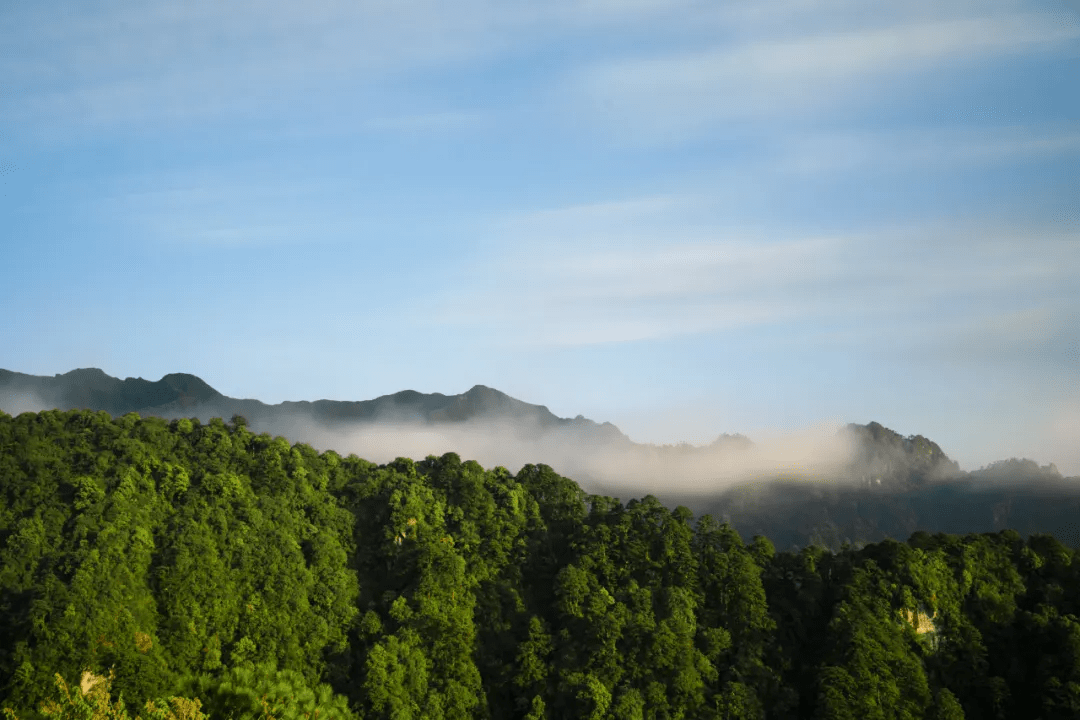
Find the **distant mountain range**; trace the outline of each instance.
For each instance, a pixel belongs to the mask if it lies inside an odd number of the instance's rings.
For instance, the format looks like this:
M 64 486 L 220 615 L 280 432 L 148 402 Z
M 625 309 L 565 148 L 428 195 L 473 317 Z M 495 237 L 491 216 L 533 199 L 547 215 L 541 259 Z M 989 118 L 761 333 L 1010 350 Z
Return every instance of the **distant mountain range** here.
M 711 460 L 753 450 L 754 442 L 740 435 L 721 435 L 708 447 L 636 444 L 611 423 L 598 423 L 579 415 L 572 419 L 557 417 L 544 406 L 526 403 L 481 384 L 460 395 L 426 394 L 408 390 L 365 401 L 282 402 L 276 405 L 224 396 L 197 376 L 175 372 L 155 381 L 113 378 L 95 367 L 47 377 L 0 370 L 0 409 L 14 416 L 24 411 L 87 409 L 119 416 L 132 412 L 169 419 L 243 416 L 254 432 L 266 432 L 326 449 L 345 433 L 383 428 L 425 429 L 472 440 L 496 430 L 527 449 L 505 455 L 508 461 L 499 461 L 500 438 L 485 459 L 471 453 L 467 443 L 460 452 L 462 459 L 476 459 L 486 465 L 506 464 L 527 455 L 521 462 L 544 463 L 576 481 L 588 492 L 629 498 L 651 493 L 671 508 L 683 503 L 697 514 L 709 513 L 731 522 L 745 539 L 762 533 L 783 549 L 815 543 L 837 548 L 843 543 L 869 543 L 888 537 L 905 540 L 914 531 L 964 533 L 1015 529 L 1023 535 L 1038 532 L 1051 533 L 1070 546 L 1080 546 L 1080 478 L 1063 478 L 1054 465 L 1040 466 L 1032 460 L 1007 460 L 974 472 L 964 472 L 933 442 L 921 436 L 904 437 L 877 423 L 847 425 L 853 449 L 846 461 L 811 481 L 775 474 L 712 487 L 705 483 L 694 492 L 664 483 L 664 474 L 707 473 Z M 603 464 L 618 464 L 640 480 L 635 484 L 612 482 Z M 595 456 L 598 464 L 577 463 L 578 457 Z M 630 471 L 646 467 L 647 481 Z
M 531 426 L 540 433 L 556 428 L 576 428 L 592 442 L 631 442 L 611 423 L 598 424 L 579 415 L 573 419 L 558 418 L 544 406 L 528 404 L 480 384 L 463 394 L 448 396 L 439 393 L 425 394 L 409 390 L 364 401 L 340 401 L 328 400 L 289 402 L 269 405 L 257 400 L 230 398 L 220 393 L 197 376 L 180 373 L 168 374 L 156 382 L 138 378 L 117 379 L 96 368 L 87 368 L 53 376 L 35 376 L 0 369 L 0 407 L 104 410 L 114 416 L 130 413 L 167 418 L 198 417 L 204 422 L 211 417 L 231 418 L 235 413 L 243 416 L 252 425 L 272 433 L 287 418 L 291 427 L 299 417 L 326 426 L 374 423 L 397 423 L 439 425 L 481 420 Z

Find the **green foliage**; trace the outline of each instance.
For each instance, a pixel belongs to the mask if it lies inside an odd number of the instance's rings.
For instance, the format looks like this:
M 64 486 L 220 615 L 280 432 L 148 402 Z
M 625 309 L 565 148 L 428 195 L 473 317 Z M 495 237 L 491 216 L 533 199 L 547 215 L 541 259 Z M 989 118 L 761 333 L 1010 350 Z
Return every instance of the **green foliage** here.
M 933 710 L 929 717 L 933 720 L 965 720 L 965 715 L 963 709 L 956 697 L 949 689 L 943 688 L 936 694 Z
M 893 608 L 893 594 L 896 587 L 871 559 L 856 572 L 853 581 L 846 589 L 844 598 L 837 607 L 830 627 L 835 643 L 821 682 L 822 709 L 826 717 L 889 718 L 913 720 L 924 716 L 931 699 L 927 678 L 920 658 L 907 639 L 905 626 L 896 620 Z
M 180 684 L 186 694 L 199 697 L 207 714 L 214 718 L 232 718 L 236 720 L 260 720 L 272 718 L 280 720 L 355 720 L 356 716 L 348 707 L 347 699 L 341 695 L 336 695 L 328 684 L 311 685 L 298 671 L 277 670 L 271 662 L 232 668 L 219 677 L 197 676 L 183 679 Z
M 114 674 L 110 671 L 108 677 L 95 676 L 92 672 L 83 672 L 80 686 L 69 686 L 60 673 L 55 674 L 55 695 L 41 704 L 39 711 L 41 715 L 52 720 L 130 720 L 122 695 L 114 702 L 111 695 Z M 143 713 L 135 715 L 135 720 L 207 720 L 207 715 L 201 711 L 201 701 L 174 696 L 145 702 Z M 9 708 L 4 708 L 5 720 L 18 720 L 17 713 Z
M 378 465 L 251 432 L 244 418 L 165 421 L 78 411 L 0 415 L 0 705 L 18 718 L 127 718 L 122 698 L 139 701 L 142 718 L 445 718 L 849 718 L 1080 717 L 1080 566 L 1075 552 L 1047 536 L 914 534 L 908 543 L 888 541 L 834 551 L 818 546 L 782 553 L 761 535 L 746 544 L 730 524 L 665 507 L 653 496 L 627 502 L 588 494 L 546 465 L 526 465 L 516 474 L 447 455 Z M 106 673 L 110 676 L 84 693 L 61 679 Z M 933 454 L 933 448 L 915 438 L 912 452 Z

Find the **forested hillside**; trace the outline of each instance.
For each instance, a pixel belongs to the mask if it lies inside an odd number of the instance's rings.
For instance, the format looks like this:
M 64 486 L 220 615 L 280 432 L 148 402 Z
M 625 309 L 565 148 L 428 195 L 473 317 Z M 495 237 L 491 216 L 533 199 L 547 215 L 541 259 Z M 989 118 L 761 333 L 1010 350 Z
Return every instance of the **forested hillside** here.
M 140 378 L 117 379 L 96 368 L 85 368 L 54 376 L 34 376 L 0 369 L 0 411 L 18 412 L 44 409 L 105 411 L 115 418 L 133 412 L 166 420 L 241 416 L 249 420 L 248 429 L 385 464 L 399 456 L 417 458 L 452 450 L 487 467 L 546 464 L 566 474 L 590 494 L 640 498 L 652 494 L 668 511 L 684 505 L 697 516 L 708 514 L 728 522 L 743 537 L 766 535 L 778 549 L 795 552 L 808 545 L 821 545 L 837 552 L 845 544 L 862 545 L 890 538 L 906 538 L 918 530 L 964 534 L 1016 529 L 1021 535 L 1048 533 L 1071 547 L 1080 546 L 1080 477 L 1063 477 L 1053 464 L 1040 467 L 1033 460 L 1007 460 L 967 473 L 935 442 L 920 435 L 904 436 L 874 421 L 841 427 L 834 438 L 849 437 L 851 451 L 837 454 L 825 468 L 812 469 L 809 455 L 793 478 L 780 467 L 793 462 L 788 449 L 760 450 L 769 459 L 738 475 L 716 471 L 751 462 L 757 444 L 742 435 L 721 435 L 709 446 L 636 444 L 611 423 L 557 417 L 544 406 L 527 403 L 480 384 L 460 395 L 426 394 L 408 390 L 363 401 L 284 402 L 276 405 L 225 396 L 197 376 L 172 372 L 154 383 Z M 816 454 L 825 458 L 829 438 L 818 436 Z
M 1080 715 L 1080 565 L 1074 551 L 1048 536 L 915 534 L 905 543 L 890 541 L 832 552 L 819 546 L 779 554 L 764 536 L 744 542 L 731 526 L 681 508 L 669 510 L 652 497 L 626 502 L 588 494 L 546 465 L 526 465 L 516 475 L 447 455 L 380 465 L 249 431 L 243 418 L 198 422 L 81 411 L 0 414 L 0 704 L 18 717 L 87 717 L 70 708 L 126 704 L 110 717 L 179 718 L 275 717 L 406 718 L 1074 718 Z

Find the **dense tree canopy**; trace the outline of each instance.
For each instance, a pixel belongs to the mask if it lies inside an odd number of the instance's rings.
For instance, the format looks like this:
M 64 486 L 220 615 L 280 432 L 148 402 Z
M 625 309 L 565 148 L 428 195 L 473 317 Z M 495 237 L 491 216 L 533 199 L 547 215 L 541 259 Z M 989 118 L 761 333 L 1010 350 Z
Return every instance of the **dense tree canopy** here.
M 764 536 L 746 543 L 730 525 L 680 508 L 669 510 L 651 496 L 627 502 L 589 494 L 545 465 L 487 469 L 452 454 L 380 465 L 251 432 L 243 418 L 172 421 L 80 411 L 0 415 L 0 704 L 17 717 L 269 718 L 564 718 L 1063 718 L 1080 716 L 1080 566 L 1075 552 L 1048 536 L 915 534 L 905 543 L 890 541 L 834 552 L 819 546 L 779 553 Z

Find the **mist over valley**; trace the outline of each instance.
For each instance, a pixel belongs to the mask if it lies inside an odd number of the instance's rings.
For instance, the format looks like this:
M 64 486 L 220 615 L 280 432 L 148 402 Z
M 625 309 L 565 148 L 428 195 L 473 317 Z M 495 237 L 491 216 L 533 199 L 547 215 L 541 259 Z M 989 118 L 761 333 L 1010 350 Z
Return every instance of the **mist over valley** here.
M 545 464 L 589 493 L 627 501 L 653 495 L 669 508 L 685 505 L 696 515 L 708 514 L 729 521 L 743 536 L 766 535 L 780 547 L 876 542 L 886 537 L 905 539 L 915 531 L 965 533 L 1013 528 L 1023 533 L 1047 532 L 1070 544 L 1080 544 L 1080 527 L 1072 519 L 1080 509 L 1080 477 L 1063 477 L 1054 465 L 1013 458 L 965 472 L 935 442 L 920 435 L 905 437 L 877 423 L 815 426 L 795 431 L 775 431 L 755 437 L 723 433 L 708 445 L 639 443 L 631 440 L 610 422 L 558 417 L 542 405 L 527 403 L 480 384 L 458 395 L 404 391 L 364 401 L 293 401 L 270 405 L 257 400 L 226 397 L 194 374 L 173 373 L 157 381 L 112 377 L 93 367 L 47 377 L 0 370 L 0 409 L 10 414 L 48 410 L 90 409 L 118 416 L 130 413 L 167 419 L 243 417 L 250 430 L 385 465 L 402 456 L 416 460 L 451 452 L 490 469 L 500 465 L 515 473 L 527 464 Z

